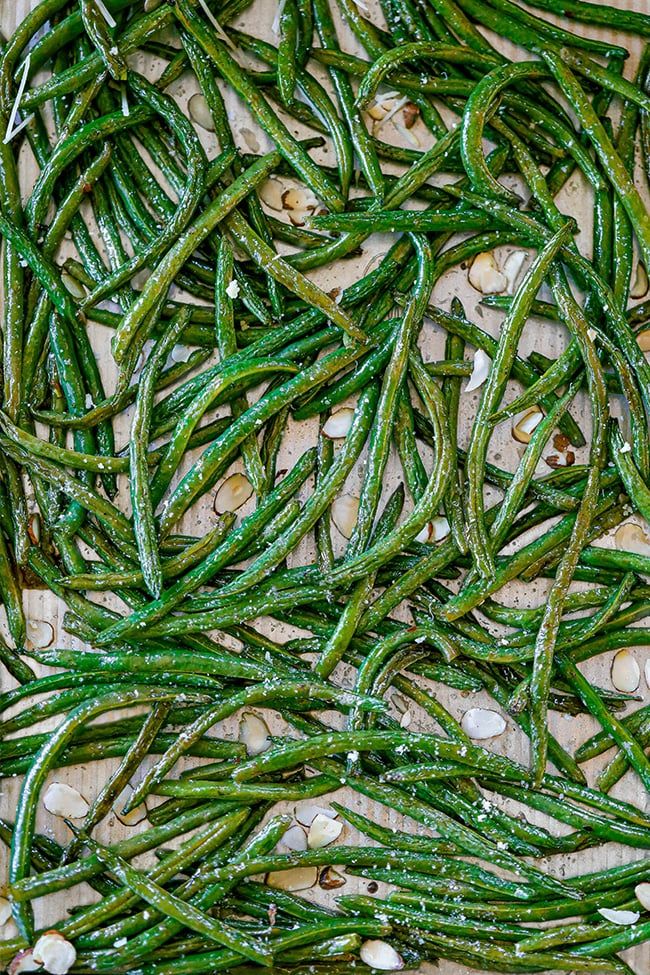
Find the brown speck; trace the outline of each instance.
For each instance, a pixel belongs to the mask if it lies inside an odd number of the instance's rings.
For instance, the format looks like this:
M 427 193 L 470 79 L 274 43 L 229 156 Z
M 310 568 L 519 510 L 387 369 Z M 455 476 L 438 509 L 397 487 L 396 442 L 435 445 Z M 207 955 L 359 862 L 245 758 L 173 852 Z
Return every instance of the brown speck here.
M 553 438 L 553 445 L 557 450 L 562 452 L 566 450 L 569 445 L 569 440 L 567 436 L 563 433 L 556 433 Z
M 419 108 L 413 102 L 407 102 L 403 110 L 404 125 L 407 129 L 411 129 L 417 120 L 420 114 Z
M 378 890 L 378 884 L 374 881 L 372 881 L 368 883 L 367 888 L 368 893 L 373 894 L 375 894 Z
M 84 194 L 90 194 L 92 191 L 92 184 L 88 182 L 85 182 L 82 189 Z
M 341 289 L 337 287 L 335 287 L 328 292 L 328 296 L 333 300 L 334 300 L 340 295 L 341 291 Z
M 567 466 L 571 466 L 575 463 L 576 457 L 574 451 L 568 450 L 565 455 L 566 463 Z
M 550 467 L 554 469 L 564 466 L 560 461 L 559 455 L 550 455 L 545 458 L 545 463 Z

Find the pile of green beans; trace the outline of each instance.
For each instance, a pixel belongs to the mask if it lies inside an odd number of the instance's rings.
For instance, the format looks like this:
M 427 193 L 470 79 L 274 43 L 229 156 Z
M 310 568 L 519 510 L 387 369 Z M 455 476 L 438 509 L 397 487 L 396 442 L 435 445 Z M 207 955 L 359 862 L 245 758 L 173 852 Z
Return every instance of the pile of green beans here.
M 225 0 L 37 0 L 0 38 L 0 228 L 2 286 L 0 376 L 0 777 L 17 802 L 4 806 L 0 838 L 10 851 L 3 886 L 15 926 L 0 941 L 0 965 L 14 968 L 52 928 L 75 947 L 70 972 L 127 975 L 200 975 L 220 971 L 334 975 L 445 962 L 494 973 L 572 972 L 647 975 L 650 955 L 650 707 L 643 681 L 608 681 L 614 655 L 650 646 L 650 299 L 650 48 L 650 14 L 585 0 Z M 41 830 L 43 796 L 53 780 L 77 781 L 90 763 L 100 783 L 84 817 Z M 35 588 L 60 605 L 62 626 L 46 646 L 23 598 Z M 297 805 L 324 807 L 346 831 L 324 846 L 297 823 Z M 507 718 L 505 737 L 491 742 L 462 717 L 476 705 Z M 34 901 L 65 905 L 88 883 L 98 899 L 43 918 Z M 575 715 L 588 738 L 578 741 L 560 730 Z M 583 855 L 617 864 L 586 874 Z

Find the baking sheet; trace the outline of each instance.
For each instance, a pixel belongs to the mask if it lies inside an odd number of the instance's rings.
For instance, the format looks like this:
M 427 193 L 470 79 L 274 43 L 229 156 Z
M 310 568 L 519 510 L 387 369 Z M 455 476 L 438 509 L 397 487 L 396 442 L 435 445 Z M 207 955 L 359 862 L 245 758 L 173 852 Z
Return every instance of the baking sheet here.
M 468 285 L 466 271 L 457 269 L 440 280 L 432 296 L 435 303 L 447 309 L 453 296 L 460 296 L 469 317 L 496 336 L 503 315 L 476 306 L 481 296 Z M 622 863 L 642 855 L 640 851 L 609 845 L 537 863 L 557 876 L 568 876 Z M 343 287 L 357 279 L 374 259 L 385 251 L 390 238 L 376 235 L 365 242 L 361 256 L 315 271 L 314 278 L 325 291 Z M 24 593 L 28 619 L 47 621 L 53 626 L 55 647 L 82 647 L 62 629 L 64 605 L 48 591 L 36 590 Z M 588 192 L 580 177 L 569 181 L 559 199 L 559 206 L 576 217 L 580 228 L 578 243 L 584 254 L 590 251 L 592 210 Z M 84 886 L 36 901 L 36 924 L 46 926 L 64 916 L 77 903 L 90 903 L 97 896 Z M 524 355 L 535 349 L 554 358 L 567 344 L 563 329 L 532 319 L 525 331 L 519 350 Z M 91 800 L 117 764 L 117 760 L 57 771 L 51 778 L 72 784 Z M 551 732 L 571 751 L 597 729 L 594 720 L 584 716 L 570 718 L 550 711 Z M 249 152 L 251 136 L 264 148 L 270 145 L 240 100 L 228 91 L 225 100 L 240 146 Z M 271 28 L 277 8 L 275 0 L 257 0 L 234 25 L 272 39 Z M 278 468 L 289 467 L 315 439 L 317 422 L 292 424 L 290 437 L 285 438 Z M 423 680 L 458 719 L 469 706 L 495 706 L 487 694 L 467 694 Z M 386 825 L 409 830 L 414 823 L 356 795 L 338 793 L 336 798 Z M 526 763 L 529 743 L 510 719 L 505 734 L 489 742 L 489 748 Z M 492 440 L 490 459 L 511 470 L 517 467 L 518 449 L 506 422 Z M 107 390 L 112 389 L 115 373 L 109 351 L 110 330 L 92 325 L 92 336 Z M 0 0 L 0 30 L 6 38 L 32 7 L 30 0 Z M 200 535 L 216 520 L 207 497 L 184 518 L 182 529 Z M 650 803 L 638 780 L 628 773 L 612 793 L 647 809 Z M 545 584 L 509 588 L 508 598 L 513 604 L 538 605 L 545 599 Z M 423 328 L 421 342 L 426 359 L 442 358 L 444 338 L 429 321 Z M 40 807 L 37 828 L 63 842 L 70 840 L 66 827 Z M 650 973 L 650 944 L 622 953 L 638 975 Z M 609 687 L 610 658 L 606 655 L 585 665 L 584 672 L 595 682 Z M 0 813 L 13 819 L 19 782 L 2 782 Z M 113 816 L 108 816 L 95 833 L 101 841 L 114 842 L 128 830 Z M 624 72 L 631 78 L 641 48 L 637 40 L 607 32 L 607 40 L 623 43 L 633 52 Z M 194 79 L 185 75 L 170 88 L 183 106 L 197 89 Z M 463 421 L 460 433 L 461 447 L 466 445 L 477 395 L 463 399 Z M 435 730 L 432 720 L 412 706 L 412 729 L 420 731 Z M 33 180 L 36 168 L 26 152 L 20 169 L 25 192 Z M 119 447 L 128 440 L 128 412 L 117 419 L 116 432 Z M 338 31 L 344 50 L 364 54 L 344 26 Z M 260 628 L 279 639 L 292 635 L 274 621 L 263 621 Z M 443 975 L 463 975 L 470 971 L 457 964 L 443 961 L 437 970 Z M 615 0 L 618 6 L 650 13 L 649 1 Z M 389 122 L 382 129 L 382 139 L 403 145 L 399 131 Z M 400 477 L 398 464 L 394 461 L 386 476 L 386 494 L 394 488 Z M 342 893 L 365 892 L 368 882 L 350 877 Z M 306 542 L 291 556 L 291 564 L 310 558 L 310 544 Z M 200 130 L 210 157 L 217 152 L 215 136 Z M 224 737 L 238 737 L 236 719 L 219 728 Z M 420 123 L 413 131 L 424 147 L 432 141 Z M 591 783 L 603 761 L 597 760 L 585 766 Z M 530 821 L 549 826 L 544 816 L 526 808 Z M 570 29 L 604 37 L 605 33 L 573 23 Z M 509 45 L 498 42 L 504 53 L 517 58 L 526 56 Z M 642 669 L 649 648 L 638 648 L 633 651 Z M 341 841 L 356 842 L 359 837 L 346 825 Z M 274 731 L 286 730 L 278 719 L 264 713 Z M 359 484 L 358 470 L 345 487 L 353 493 Z M 367 3 L 375 23 L 381 20 L 374 0 Z M 119 501 L 128 512 L 128 494 L 123 483 Z M 326 902 L 331 896 L 316 888 L 309 894 Z M 1 848 L 1 877 L 6 877 L 6 849 Z M 575 418 L 588 430 L 588 418 L 574 409 Z M 639 692 L 648 704 L 650 693 L 643 679 Z M 138 70 L 148 70 L 141 56 L 131 61 Z M 12 936 L 12 922 L 0 931 L 0 939 Z M 289 126 L 299 136 L 308 131 L 292 121 Z M 499 248 L 497 258 L 501 263 L 511 248 Z M 315 154 L 315 158 L 331 162 L 330 154 Z M 5 632 L 4 610 L 0 610 L 0 628 Z M 3 691 L 12 684 L 3 673 Z M 323 79 L 325 75 L 317 65 L 313 71 Z M 505 809 L 519 811 L 514 803 L 507 803 Z M 390 888 L 381 884 L 378 896 Z M 110 597 L 98 594 L 98 599 L 108 601 Z M 598 544 L 612 544 L 607 538 Z M 57 724 L 53 721 L 37 730 Z M 563 829 L 554 822 L 552 829 Z

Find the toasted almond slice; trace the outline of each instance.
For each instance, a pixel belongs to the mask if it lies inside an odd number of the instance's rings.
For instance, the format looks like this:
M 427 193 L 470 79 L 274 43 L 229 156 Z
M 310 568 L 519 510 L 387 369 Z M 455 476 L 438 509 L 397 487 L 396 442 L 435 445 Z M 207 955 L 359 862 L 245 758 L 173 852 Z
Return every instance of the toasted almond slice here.
M 407 729 L 411 724 L 412 720 L 412 716 L 411 712 L 407 710 L 401 716 L 399 723 L 402 728 Z
M 617 690 L 624 692 L 632 693 L 638 688 L 640 681 L 640 668 L 634 656 L 626 649 L 621 649 L 614 657 L 611 670 L 611 677 L 612 683 Z
M 214 120 L 207 101 L 202 93 L 197 92 L 189 99 L 188 106 L 188 111 L 191 119 L 199 126 L 208 131 L 215 132 Z
M 312 194 L 298 186 L 291 186 L 286 189 L 282 195 L 282 204 L 284 209 L 291 210 L 303 211 L 309 207 L 316 205 L 316 201 Z
M 33 950 L 29 948 L 18 952 L 11 961 L 7 969 L 8 975 L 21 975 L 26 972 L 32 972 L 36 971 L 41 967 L 39 962 L 36 962 L 33 956 Z
M 11 916 L 11 906 L 9 901 L 4 897 L 0 897 L 0 925 L 5 925 Z
M 144 801 L 124 815 L 122 810 L 129 802 L 133 794 L 134 790 L 130 783 L 127 783 L 115 800 L 113 804 L 113 811 L 120 822 L 127 826 L 133 826 L 147 819 L 148 811 Z
M 646 296 L 649 288 L 649 284 L 648 275 L 644 263 L 639 261 L 637 265 L 635 277 L 634 281 L 630 289 L 630 297 L 634 299 L 640 299 Z
M 544 415 L 537 405 L 523 414 L 517 422 L 512 426 L 512 437 L 520 443 L 529 444 L 533 432 L 542 420 Z
M 258 192 L 261 200 L 271 209 L 275 211 L 282 211 L 283 207 L 283 203 L 282 198 L 286 188 L 280 181 L 274 178 L 269 178 L 263 183 Z
M 303 852 L 307 850 L 307 836 L 303 828 L 297 824 L 289 827 L 283 835 L 277 845 L 278 852 L 287 851 Z
M 236 473 L 231 475 L 222 483 L 217 492 L 215 497 L 214 506 L 215 513 L 220 514 L 227 512 L 233 512 L 237 510 L 245 504 L 253 494 L 253 490 L 252 486 L 246 477 L 240 473 Z
M 242 717 L 239 727 L 239 740 L 246 745 L 247 753 L 250 757 L 260 754 L 268 749 L 271 745 L 269 729 L 265 721 L 259 716 L 252 712 L 245 712 Z
M 650 882 L 644 882 L 639 884 L 635 888 L 635 896 L 639 902 L 646 911 L 650 911 Z
M 502 715 L 492 710 L 481 708 L 473 708 L 466 711 L 461 720 L 461 727 L 470 738 L 478 740 L 488 739 L 502 734 L 506 728 L 506 722 Z
M 346 878 L 334 868 L 330 866 L 326 866 L 321 870 L 319 878 L 319 885 L 322 889 L 327 890 L 338 889 L 346 884 Z
M 272 888 L 290 891 L 297 891 L 309 889 L 316 885 L 318 878 L 318 871 L 316 867 L 297 867 L 283 871 L 279 871 L 267 874 L 266 883 Z
M 48 931 L 39 938 L 33 948 L 33 959 L 42 964 L 46 972 L 52 975 L 65 975 L 74 964 L 76 960 L 76 951 L 73 945 L 68 941 L 57 931 Z
M 27 641 L 32 647 L 41 649 L 49 647 L 53 643 L 55 633 L 53 625 L 47 621 L 39 619 L 29 619 L 26 624 L 26 629 Z
M 364 942 L 360 949 L 360 957 L 363 962 L 371 968 L 379 970 L 394 971 L 401 970 L 404 966 L 404 961 L 400 954 L 388 943 L 384 941 L 372 939 Z
M 640 916 L 639 912 L 624 910 L 618 910 L 607 908 L 598 908 L 598 913 L 604 918 L 614 924 L 625 926 L 633 925 L 639 920 Z
M 47 789 L 43 797 L 43 805 L 51 814 L 65 818 L 76 819 L 85 817 L 89 809 L 89 805 L 82 795 L 73 787 L 61 782 L 52 782 Z
M 481 386 L 487 378 L 492 360 L 482 349 L 477 349 L 474 355 L 473 365 L 473 369 L 464 391 L 467 393 L 473 391 Z
M 516 287 L 516 283 L 527 255 L 525 251 L 521 250 L 517 250 L 510 253 L 505 260 L 502 269 L 507 281 L 507 290 L 509 294 L 514 294 Z
M 645 662 L 644 669 L 644 673 L 647 686 L 650 688 L 650 657 Z
M 499 269 L 492 252 L 482 252 L 475 257 L 470 267 L 468 277 L 469 283 L 477 290 L 483 294 L 493 294 L 503 292 L 508 284 L 507 278 Z
M 307 843 L 309 849 L 319 849 L 328 845 L 336 840 L 342 832 L 343 827 L 342 823 L 323 814 L 319 813 L 313 820 L 308 832 Z
M 346 437 L 352 425 L 354 414 L 354 410 L 350 408 L 342 408 L 330 416 L 324 425 L 322 431 L 325 436 L 331 439 L 340 439 Z
M 335 810 L 311 804 L 300 804 L 295 807 L 294 814 L 296 821 L 306 827 L 310 827 L 317 815 L 321 815 L 333 819 L 337 818 L 338 814 Z
M 375 100 L 367 109 L 367 114 L 375 121 L 381 121 L 386 114 L 390 103 L 379 103 Z
M 350 538 L 354 530 L 357 519 L 359 504 L 359 498 L 349 494 L 345 494 L 336 498 L 331 507 L 331 517 L 334 524 L 343 537 Z
M 414 541 L 423 544 L 430 542 L 432 537 L 433 527 L 431 522 L 427 522 L 416 536 L 415 535 Z
M 618 549 L 631 552 L 642 555 L 650 555 L 650 539 L 642 527 L 633 522 L 627 522 L 619 527 L 616 532 L 614 538 L 615 544 Z

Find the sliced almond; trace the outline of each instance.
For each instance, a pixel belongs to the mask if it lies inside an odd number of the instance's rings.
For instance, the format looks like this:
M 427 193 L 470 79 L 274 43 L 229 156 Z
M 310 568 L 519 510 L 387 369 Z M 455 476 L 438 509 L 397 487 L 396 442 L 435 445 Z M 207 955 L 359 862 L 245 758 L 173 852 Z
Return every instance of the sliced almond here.
M 76 951 L 73 945 L 58 932 L 50 931 L 42 935 L 37 941 L 33 949 L 33 960 L 42 964 L 46 972 L 52 975 L 65 975 L 74 964 L 76 960 Z
M 214 506 L 215 513 L 220 514 L 236 511 L 246 503 L 253 494 L 253 490 L 252 486 L 246 477 L 240 473 L 235 473 L 227 478 L 220 486 L 215 497 Z
M 7 969 L 8 975 L 21 975 L 26 972 L 32 972 L 36 971 L 41 967 L 39 962 L 34 961 L 33 950 L 29 948 L 18 952 L 11 961 Z
M 461 720 L 461 726 L 463 730 L 470 738 L 478 740 L 488 739 L 502 734 L 506 728 L 506 722 L 502 715 L 490 709 L 478 708 L 473 708 L 466 711 Z
M 646 556 L 650 556 L 650 539 L 642 527 L 633 522 L 627 522 L 619 527 L 616 532 L 614 538 L 615 544 L 618 549 Z
M 407 710 L 401 716 L 399 723 L 402 728 L 407 729 L 411 724 L 412 720 L 412 716 L 411 712 Z
M 650 911 L 650 882 L 639 883 L 635 888 L 635 896 L 639 902 L 646 911 Z
M 199 92 L 193 95 L 189 100 L 188 105 L 188 111 L 191 119 L 199 126 L 208 131 L 215 132 L 214 120 L 207 101 L 203 94 Z
M 246 745 L 247 754 L 251 757 L 260 754 L 270 748 L 271 744 L 269 728 L 264 720 L 256 714 L 252 712 L 245 712 L 242 717 L 239 727 L 239 740 Z
M 536 406 L 526 412 L 512 427 L 512 434 L 514 439 L 520 443 L 529 444 L 533 432 L 542 420 L 544 416 L 543 412 Z
M 331 439 L 341 439 L 346 437 L 352 425 L 354 414 L 354 410 L 350 408 L 342 408 L 330 416 L 324 425 L 322 431 L 325 436 Z
M 336 840 L 341 834 L 343 827 L 342 823 L 325 815 L 319 813 L 313 820 L 308 832 L 307 843 L 309 849 L 319 849 L 328 845 Z
M 316 867 L 298 867 L 283 871 L 279 871 L 267 874 L 266 883 L 272 888 L 290 891 L 297 891 L 309 889 L 316 885 L 318 878 L 318 871 Z
M 30 539 L 34 545 L 38 545 L 41 538 L 41 519 L 39 514 L 34 513 L 29 516 L 27 529 Z
M 318 204 L 316 197 L 310 192 L 301 187 L 292 187 L 285 190 L 282 196 L 282 201 L 283 209 L 288 212 L 290 221 L 297 226 L 302 226 L 310 215 L 312 215 Z
M 475 257 L 470 267 L 468 277 L 469 283 L 477 290 L 483 294 L 493 294 L 502 292 L 508 287 L 508 279 L 499 269 L 492 252 L 482 252 Z
M 47 811 L 54 815 L 66 818 L 77 819 L 85 817 L 89 809 L 89 805 L 82 795 L 73 787 L 61 782 L 53 782 L 48 787 L 43 797 L 43 804 Z
M 27 640 L 30 645 L 35 648 L 47 648 L 53 643 L 55 632 L 52 624 L 47 621 L 38 619 L 29 619 L 26 624 L 26 630 Z
M 301 852 L 307 850 L 307 836 L 304 830 L 299 825 L 295 825 L 288 828 L 277 845 L 279 851 L 286 850 Z
M 393 118 L 406 104 L 409 99 L 405 96 L 401 96 L 397 100 L 391 101 L 390 108 L 385 100 L 383 104 L 389 108 L 388 112 L 380 119 L 374 129 L 378 129 Z
M 611 677 L 612 683 L 617 690 L 624 692 L 632 693 L 638 688 L 640 681 L 640 668 L 634 656 L 626 649 L 621 649 L 614 657 L 611 670 Z
M 401 970 L 404 966 L 404 961 L 400 954 L 387 942 L 373 939 L 365 941 L 360 948 L 360 957 L 363 962 L 371 968 L 379 970 L 394 971 Z
M 336 819 L 338 814 L 335 810 L 311 804 L 303 804 L 296 806 L 294 812 L 294 816 L 299 823 L 306 827 L 310 827 L 317 815 L 322 815 L 332 819 Z
M 646 352 L 650 351 L 650 329 L 645 329 L 637 334 L 637 343 L 642 351 Z
M 450 531 L 450 526 L 446 517 L 442 516 L 438 516 L 431 521 L 431 540 L 436 541 L 440 541 L 448 535 Z
M 478 388 L 484 383 L 488 376 L 492 360 L 483 349 L 477 349 L 474 355 L 473 368 L 464 392 L 471 392 Z
M 283 208 L 283 203 L 282 198 L 285 191 L 284 185 L 278 179 L 270 178 L 263 183 L 258 192 L 261 200 L 271 209 L 280 212 Z
M 147 819 L 148 811 L 144 802 L 135 807 L 125 814 L 121 810 L 128 805 L 135 789 L 128 782 L 113 803 L 113 811 L 120 822 L 127 826 L 133 826 Z
M 634 299 L 641 299 L 647 295 L 649 288 L 649 284 L 648 275 L 644 263 L 639 261 L 637 265 L 635 277 L 634 281 L 630 289 L 630 297 Z
M 618 910 L 607 908 L 599 908 L 598 913 L 604 918 L 614 924 L 625 926 L 633 925 L 639 920 L 640 916 L 639 912 L 624 910 Z
M 431 522 L 427 522 L 414 538 L 414 541 L 421 544 L 425 544 L 431 541 L 432 535 L 433 527 Z
M 173 361 L 179 363 L 188 361 L 193 350 L 189 346 L 181 344 L 176 344 L 172 350 L 170 356 Z
M 650 688 L 650 657 L 645 662 L 644 669 L 644 673 L 647 686 Z
M 319 878 L 319 885 L 322 889 L 327 890 L 337 889 L 345 885 L 347 881 L 345 877 L 331 866 L 327 866 L 321 870 Z
M 509 294 L 514 294 L 516 287 L 516 283 L 521 271 L 527 255 L 525 251 L 521 250 L 517 250 L 510 253 L 505 259 L 502 270 L 507 282 L 507 290 Z
M 331 507 L 331 517 L 334 524 L 343 537 L 350 538 L 354 530 L 357 520 L 359 505 L 359 498 L 352 495 L 346 494 L 336 498 Z
M 384 102 L 380 102 L 374 101 L 367 109 L 367 114 L 375 121 L 381 121 L 387 113 L 390 103 Z
M 5 925 L 11 916 L 11 906 L 9 901 L 4 897 L 0 897 L 0 925 Z
M 283 208 L 287 210 L 297 210 L 302 211 L 316 207 L 318 202 L 314 194 L 309 191 L 297 186 L 292 186 L 285 190 L 282 196 L 282 200 Z

